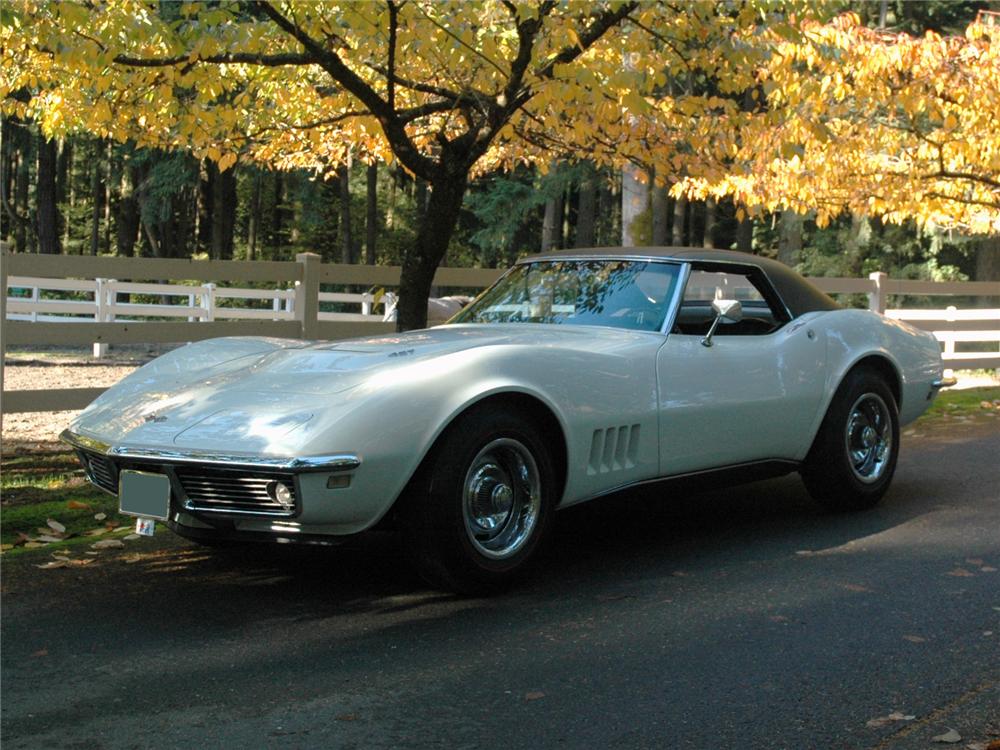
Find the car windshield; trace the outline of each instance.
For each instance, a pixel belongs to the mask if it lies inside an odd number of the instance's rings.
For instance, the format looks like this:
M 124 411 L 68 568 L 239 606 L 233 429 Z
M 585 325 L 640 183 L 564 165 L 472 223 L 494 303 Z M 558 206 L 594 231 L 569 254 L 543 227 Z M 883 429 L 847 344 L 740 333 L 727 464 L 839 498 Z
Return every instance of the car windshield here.
M 454 323 L 536 323 L 605 326 L 632 330 L 657 331 L 662 328 L 677 283 L 680 266 L 674 263 L 624 260 L 535 261 L 518 265 L 449 322 Z

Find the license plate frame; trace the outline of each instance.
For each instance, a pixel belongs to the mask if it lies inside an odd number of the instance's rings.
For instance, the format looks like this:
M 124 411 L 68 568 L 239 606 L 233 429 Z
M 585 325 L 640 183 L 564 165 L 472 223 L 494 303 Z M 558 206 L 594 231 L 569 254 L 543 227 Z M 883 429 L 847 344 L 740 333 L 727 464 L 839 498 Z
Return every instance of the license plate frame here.
M 119 475 L 119 512 L 125 515 L 167 521 L 169 516 L 171 493 L 170 478 L 165 474 L 132 470 L 122 470 Z

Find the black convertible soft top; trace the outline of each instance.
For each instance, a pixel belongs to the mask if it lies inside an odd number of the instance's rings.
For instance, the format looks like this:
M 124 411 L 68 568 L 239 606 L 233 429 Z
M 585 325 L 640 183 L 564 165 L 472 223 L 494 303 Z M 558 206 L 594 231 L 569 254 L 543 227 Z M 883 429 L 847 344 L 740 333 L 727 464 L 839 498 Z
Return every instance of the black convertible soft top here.
M 568 249 L 537 254 L 521 259 L 519 263 L 547 260 L 567 260 L 578 257 L 593 258 L 648 258 L 652 260 L 672 259 L 687 263 L 755 267 L 762 271 L 784 303 L 793 319 L 808 312 L 841 309 L 838 303 L 789 267 L 775 260 L 747 253 L 725 250 L 675 247 L 618 247 L 604 248 Z

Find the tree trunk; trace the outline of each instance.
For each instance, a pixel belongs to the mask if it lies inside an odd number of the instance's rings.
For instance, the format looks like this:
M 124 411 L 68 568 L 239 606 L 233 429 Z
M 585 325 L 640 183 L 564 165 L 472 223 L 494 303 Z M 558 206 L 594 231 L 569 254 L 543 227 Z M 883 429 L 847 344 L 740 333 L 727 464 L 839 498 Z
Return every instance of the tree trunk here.
M 237 198 L 235 170 L 231 168 L 223 172 L 219 172 L 217 166 L 213 163 L 209 169 L 214 171 L 213 188 L 212 240 L 212 257 L 219 260 L 232 260 L 233 254 L 235 221 L 237 206 Z
M 449 165 L 446 160 L 433 179 L 427 208 L 415 243 L 407 247 L 404 253 L 399 291 L 400 296 L 397 308 L 397 330 L 403 331 L 426 327 L 427 303 L 435 273 L 448 248 L 449 240 L 457 224 L 468 179 L 468 169 L 461 165 Z
M 378 215 L 377 205 L 378 171 L 377 163 L 373 161 L 367 168 L 366 201 L 366 261 L 368 265 L 375 265 L 377 257 Z
M 753 223 L 752 217 L 746 216 L 743 219 L 738 221 L 736 231 L 736 249 L 743 252 L 752 253 Z
M 589 173 L 580 183 L 578 191 L 577 210 L 577 216 L 574 241 L 574 246 L 578 248 L 586 248 L 595 246 L 596 191 L 595 186 L 595 176 Z
M 652 216 L 652 246 L 657 247 L 668 246 L 669 204 L 668 185 L 662 185 L 654 185 L 652 192 L 651 204 Z
M 1000 281 L 1000 237 L 983 237 L 976 244 L 976 258 L 975 281 Z M 1000 298 L 994 297 L 982 296 L 977 298 L 976 305 L 983 307 L 997 307 L 1000 303 Z
M 622 247 L 638 247 L 642 242 L 639 232 L 640 227 L 636 224 L 636 220 L 648 209 L 650 193 L 648 180 L 643 179 L 643 170 L 633 165 L 629 164 L 622 169 L 622 200 L 621 204 L 622 228 Z
M 715 200 L 710 198 L 705 203 L 705 215 L 704 232 L 702 246 L 705 248 L 715 248 L 715 242 L 714 235 L 717 209 Z
M 91 200 L 92 204 L 91 211 L 90 253 L 93 257 L 99 254 L 100 226 L 103 192 L 101 182 L 102 165 L 97 155 L 97 148 L 95 148 L 95 156 L 91 168 Z
M 672 233 L 671 240 L 674 247 L 683 247 L 685 244 L 685 218 L 688 201 L 687 198 L 682 196 L 676 199 L 674 203 Z
M 248 260 L 253 260 L 256 258 L 258 237 L 260 231 L 261 213 L 261 184 L 262 178 L 260 170 L 253 167 L 251 203 L 248 221 L 248 234 L 247 238 L 248 254 Z
M 339 191 L 339 212 L 341 256 L 341 262 L 347 264 L 354 264 L 354 248 L 351 223 L 350 164 L 338 167 L 337 172 Z
M 105 146 L 106 164 L 107 168 L 104 185 L 104 195 L 103 212 L 104 232 L 103 245 L 105 252 L 111 253 L 111 228 L 112 186 L 114 183 L 115 169 L 114 148 L 111 140 L 107 140 Z
M 851 225 L 844 245 L 847 264 L 846 272 L 849 277 L 859 277 L 863 269 L 863 255 L 866 247 L 871 237 L 871 225 L 867 217 L 851 213 Z
M 799 262 L 803 243 L 803 223 L 804 217 L 794 211 L 784 210 L 781 215 L 779 231 L 778 260 L 790 266 L 794 266 Z
M 62 203 L 66 202 L 69 195 L 69 186 L 71 175 L 73 156 L 73 145 L 69 138 L 62 138 L 58 152 L 56 176 L 56 199 L 58 203 Z
M 116 239 L 116 255 L 124 257 L 134 257 L 140 226 L 140 208 L 135 192 L 135 185 L 138 177 L 126 158 L 122 168 L 120 187 L 120 198 L 117 204 L 116 217 L 117 234 Z
M 283 231 L 284 209 L 283 203 L 284 199 L 284 181 L 282 172 L 278 172 L 274 174 L 274 201 L 272 205 L 272 209 L 270 226 L 271 232 L 271 243 L 274 248 L 278 249 L 282 247 L 284 243 Z
M 199 171 L 198 194 L 197 201 L 198 205 L 196 227 L 196 245 L 199 252 L 212 254 L 214 238 L 213 220 L 215 212 L 214 205 L 215 185 L 217 173 L 217 169 L 212 161 L 204 160 L 200 166 Z
M 561 190 L 558 195 L 553 196 L 546 201 L 545 206 L 541 244 L 541 251 L 555 250 L 562 248 L 562 235 L 564 204 L 564 194 Z
M 57 142 L 53 139 L 45 140 L 40 136 L 38 142 L 38 167 L 36 187 L 37 223 L 39 247 L 39 252 L 47 254 L 60 254 L 59 229 L 59 215 L 56 199 Z

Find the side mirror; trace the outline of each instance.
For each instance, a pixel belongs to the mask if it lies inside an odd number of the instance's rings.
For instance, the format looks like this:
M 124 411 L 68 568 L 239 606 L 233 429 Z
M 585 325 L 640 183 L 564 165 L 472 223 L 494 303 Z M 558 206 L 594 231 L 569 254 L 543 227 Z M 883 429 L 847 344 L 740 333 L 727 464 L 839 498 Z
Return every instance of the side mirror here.
M 701 342 L 704 347 L 712 347 L 712 338 L 718 325 L 722 323 L 730 324 L 742 321 L 742 307 L 740 301 L 734 300 L 717 299 L 712 301 L 712 309 L 717 314 L 708 332 Z

